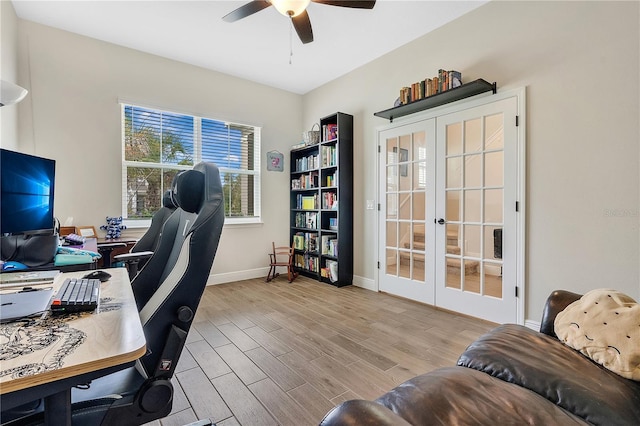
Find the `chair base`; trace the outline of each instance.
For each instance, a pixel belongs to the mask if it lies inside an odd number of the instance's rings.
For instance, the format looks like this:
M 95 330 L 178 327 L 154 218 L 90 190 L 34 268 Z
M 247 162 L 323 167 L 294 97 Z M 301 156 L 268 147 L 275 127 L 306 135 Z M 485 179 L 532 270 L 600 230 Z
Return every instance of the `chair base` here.
M 265 282 L 269 283 L 270 282 L 276 278 L 281 275 L 281 274 L 275 271 L 275 266 L 272 266 L 265 280 Z M 288 282 L 291 283 L 299 274 L 291 269 L 288 268 L 287 274 Z

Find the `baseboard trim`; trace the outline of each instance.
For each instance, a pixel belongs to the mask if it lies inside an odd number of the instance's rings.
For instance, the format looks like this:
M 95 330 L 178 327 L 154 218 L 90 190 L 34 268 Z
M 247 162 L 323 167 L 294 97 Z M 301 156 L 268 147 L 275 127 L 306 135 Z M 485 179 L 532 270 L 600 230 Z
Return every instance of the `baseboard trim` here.
M 259 278 L 266 278 L 269 270 L 268 266 L 263 268 L 258 268 L 250 270 L 238 271 L 226 273 L 210 274 L 209 278 L 207 282 L 207 286 L 211 285 L 215 285 L 238 281 Z M 355 286 L 378 292 L 375 284 L 375 280 L 359 276 L 354 275 L 352 283 Z
M 539 331 L 540 329 L 541 323 L 537 321 L 525 320 L 525 327 L 529 328 L 535 331 Z
M 377 292 L 378 290 L 376 286 L 375 280 L 355 275 L 354 274 L 352 284 L 355 286 L 363 288 L 369 290 Z
M 265 267 L 263 268 L 258 268 L 250 270 L 238 271 L 226 273 L 215 274 L 211 274 L 207 282 L 207 286 L 212 285 L 222 284 L 232 282 L 258 278 L 266 278 L 270 267 Z

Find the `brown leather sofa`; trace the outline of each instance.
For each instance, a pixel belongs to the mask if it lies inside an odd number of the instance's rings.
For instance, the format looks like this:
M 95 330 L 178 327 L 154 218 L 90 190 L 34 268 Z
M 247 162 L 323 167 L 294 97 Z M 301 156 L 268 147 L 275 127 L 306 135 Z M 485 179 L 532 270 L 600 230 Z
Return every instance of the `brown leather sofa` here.
M 413 378 L 373 401 L 353 400 L 345 402 L 331 410 L 321 422 L 321 426 L 338 425 L 546 425 L 640 425 L 640 383 L 622 377 L 608 370 L 559 341 L 554 331 L 554 320 L 557 314 L 582 295 L 563 291 L 557 291 L 548 296 L 539 333 L 519 325 L 508 324 L 499 326 L 472 343 L 460 357 L 455 367 L 443 368 Z

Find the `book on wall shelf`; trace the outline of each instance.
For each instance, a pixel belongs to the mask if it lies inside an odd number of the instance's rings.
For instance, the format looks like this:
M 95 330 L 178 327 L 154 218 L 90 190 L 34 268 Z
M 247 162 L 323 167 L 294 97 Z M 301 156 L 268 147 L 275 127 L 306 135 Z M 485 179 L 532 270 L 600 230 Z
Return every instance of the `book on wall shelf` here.
M 374 113 L 374 116 L 390 119 L 391 123 L 394 119 L 436 107 L 491 91 L 493 94 L 497 94 L 497 82 L 490 83 L 483 79 L 478 79 L 471 82 L 463 83 L 459 86 L 455 87 L 417 99 L 411 99 L 410 95 L 403 95 L 402 90 L 400 96 L 391 108 L 380 111 Z M 406 96 L 404 103 L 401 99 Z
M 291 151 L 290 234 L 291 242 L 294 248 L 294 263 L 297 271 L 308 277 L 340 287 L 352 284 L 353 272 L 353 116 L 339 112 L 320 119 L 320 142 L 314 145 L 302 147 L 295 146 Z

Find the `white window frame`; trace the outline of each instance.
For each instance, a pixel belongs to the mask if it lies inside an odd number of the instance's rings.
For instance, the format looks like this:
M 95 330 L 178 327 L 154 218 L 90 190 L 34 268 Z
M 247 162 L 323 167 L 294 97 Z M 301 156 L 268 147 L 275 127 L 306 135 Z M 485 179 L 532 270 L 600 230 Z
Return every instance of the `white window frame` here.
M 202 119 L 223 122 L 229 126 L 234 125 L 253 127 L 256 131 L 253 143 L 254 159 L 254 170 L 240 170 L 218 165 L 219 173 L 241 174 L 254 176 L 254 189 L 253 194 L 254 216 L 250 217 L 231 217 L 225 216 L 225 225 L 249 225 L 262 223 L 261 208 L 261 161 L 261 127 L 249 124 L 239 123 L 208 117 L 202 117 L 189 113 L 177 112 L 133 102 L 120 101 L 121 113 L 121 126 L 122 182 L 121 193 L 123 225 L 133 229 L 148 228 L 151 223 L 151 218 L 145 219 L 129 219 L 127 208 L 127 167 L 139 167 L 180 170 L 190 170 L 194 166 L 169 165 L 165 164 L 134 161 L 125 160 L 125 129 L 123 125 L 126 106 L 143 108 L 165 113 L 189 116 L 194 118 L 193 165 L 197 164 L 202 161 L 202 142 L 201 127 Z

